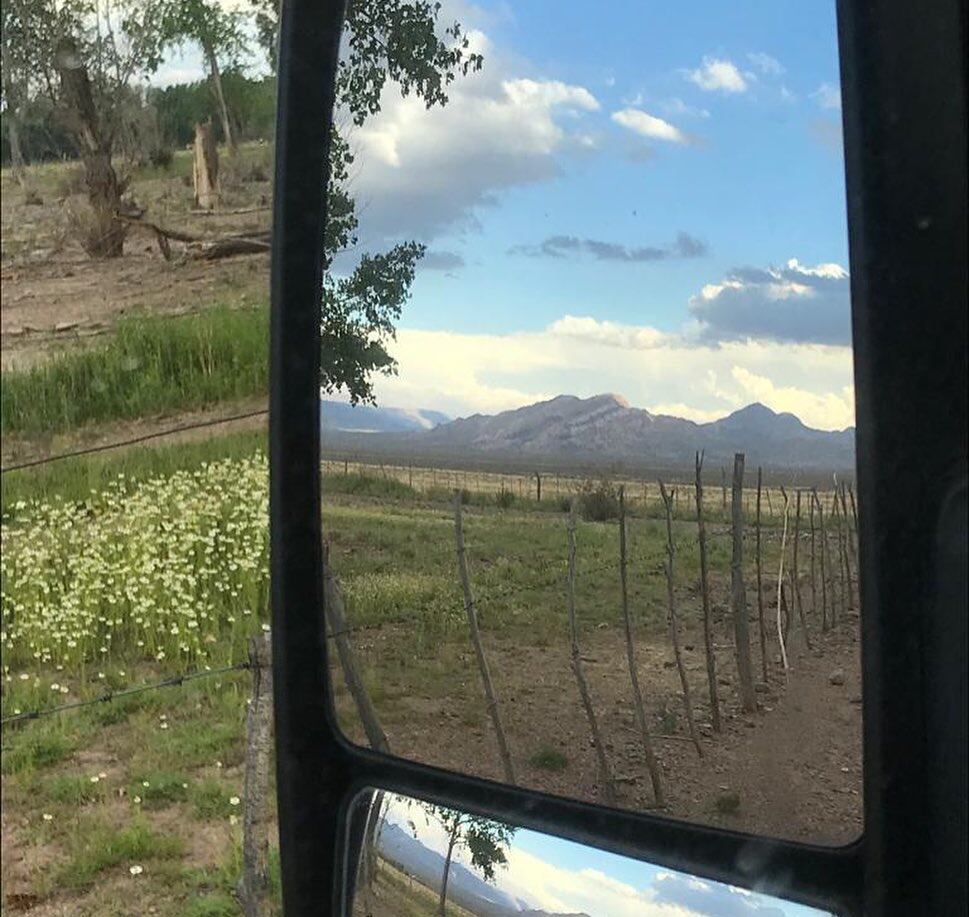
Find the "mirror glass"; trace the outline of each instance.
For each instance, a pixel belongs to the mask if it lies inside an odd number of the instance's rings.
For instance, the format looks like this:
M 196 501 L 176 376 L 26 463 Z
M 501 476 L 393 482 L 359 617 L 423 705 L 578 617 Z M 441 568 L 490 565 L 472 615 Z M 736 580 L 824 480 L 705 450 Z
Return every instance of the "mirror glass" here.
M 478 915 L 496 917 L 524 914 L 534 917 L 742 917 L 817 917 L 829 913 L 764 893 L 693 876 L 528 829 L 512 826 L 395 793 L 365 793 L 359 805 L 364 842 L 357 863 L 352 913 L 357 917 L 381 917 L 385 915 Z
M 370 82 L 359 30 L 376 29 L 395 48 L 397 24 L 351 14 L 347 24 L 334 146 L 323 320 L 322 436 L 327 608 L 337 717 L 351 740 L 434 765 L 594 802 L 771 835 L 836 844 L 856 838 L 862 822 L 861 699 L 852 355 L 835 4 L 614 3 L 600 16 L 581 3 L 449 3 L 421 20 L 430 72 L 400 59 L 384 81 Z

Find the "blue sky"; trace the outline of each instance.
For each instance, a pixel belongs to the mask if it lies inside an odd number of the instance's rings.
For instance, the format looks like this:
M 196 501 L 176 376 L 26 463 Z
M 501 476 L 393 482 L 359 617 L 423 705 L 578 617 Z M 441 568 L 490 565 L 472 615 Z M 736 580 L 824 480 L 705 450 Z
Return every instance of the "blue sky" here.
M 822 917 L 823 912 L 766 895 L 699 878 L 526 829 L 518 829 L 506 853 L 507 865 L 496 870 L 495 887 L 527 906 L 544 909 L 550 913 L 584 913 L 592 917 L 766 917 Z M 404 797 L 390 795 L 387 819 L 414 834 L 423 845 L 444 855 L 448 841 L 440 825 Z M 470 868 L 468 853 L 458 848 L 454 858 Z
M 429 247 L 391 348 L 400 365 L 397 375 L 377 381 L 379 404 L 440 410 L 453 416 L 504 410 L 563 394 L 620 393 L 634 406 L 702 421 L 717 419 L 756 400 L 826 430 L 854 424 L 848 266 L 836 30 L 833 2 L 796 3 L 785 0 L 662 3 L 626 0 L 601 7 L 573 0 L 506 2 L 446 0 L 440 21 L 460 20 L 485 61 L 482 71 L 453 82 L 447 107 L 430 110 L 389 83 L 378 114 L 357 129 L 340 110 L 336 117 L 357 155 L 350 181 L 360 217 L 360 246 L 336 264 L 348 271 L 361 251 L 385 249 L 398 240 L 417 239 Z M 158 80 L 202 71 L 192 49 L 167 61 Z

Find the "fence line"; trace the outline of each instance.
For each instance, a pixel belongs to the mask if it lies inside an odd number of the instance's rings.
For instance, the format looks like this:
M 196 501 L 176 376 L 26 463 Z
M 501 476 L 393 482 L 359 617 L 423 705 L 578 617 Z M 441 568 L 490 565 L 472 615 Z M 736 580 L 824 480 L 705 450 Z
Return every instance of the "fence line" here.
M 205 669 L 173 676 L 159 682 L 116 691 L 109 691 L 98 697 L 83 701 L 77 701 L 53 707 L 27 711 L 5 717 L 0 720 L 0 728 L 16 722 L 33 720 L 63 712 L 109 702 L 122 697 L 130 696 L 170 687 L 177 687 L 189 681 L 250 669 L 250 662 L 246 661 L 215 669 Z
M 0 474 L 46 465 L 58 461 L 99 453 L 129 446 L 183 432 L 210 427 L 269 414 L 268 409 L 260 409 L 229 416 L 185 424 L 163 430 L 149 433 L 133 438 L 52 455 L 24 462 L 6 466 L 0 469 Z

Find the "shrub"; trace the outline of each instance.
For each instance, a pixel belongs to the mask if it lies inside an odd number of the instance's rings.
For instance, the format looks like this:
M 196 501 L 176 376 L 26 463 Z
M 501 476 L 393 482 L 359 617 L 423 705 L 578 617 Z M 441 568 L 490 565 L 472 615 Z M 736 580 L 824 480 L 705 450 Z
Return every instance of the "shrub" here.
M 503 490 L 495 496 L 496 505 L 500 508 L 505 509 L 510 508 L 515 502 L 515 494 L 510 491 Z
M 604 479 L 598 482 L 587 480 L 583 485 L 579 494 L 579 510 L 582 518 L 588 521 L 604 522 L 619 517 L 619 502 L 617 488 L 610 482 Z
M 544 747 L 531 757 L 530 762 L 535 768 L 553 772 L 559 772 L 565 769 L 568 765 L 568 760 L 566 756 L 556 749 L 548 747 Z

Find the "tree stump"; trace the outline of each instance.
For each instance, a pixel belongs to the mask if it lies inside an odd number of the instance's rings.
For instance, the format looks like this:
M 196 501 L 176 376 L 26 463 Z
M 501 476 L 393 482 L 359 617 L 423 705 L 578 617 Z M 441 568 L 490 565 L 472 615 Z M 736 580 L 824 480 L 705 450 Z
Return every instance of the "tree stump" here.
M 194 178 L 195 207 L 204 210 L 213 210 L 217 206 L 219 198 L 218 181 L 218 152 L 210 121 L 203 123 L 197 123 L 195 127 L 194 162 L 193 178 Z

